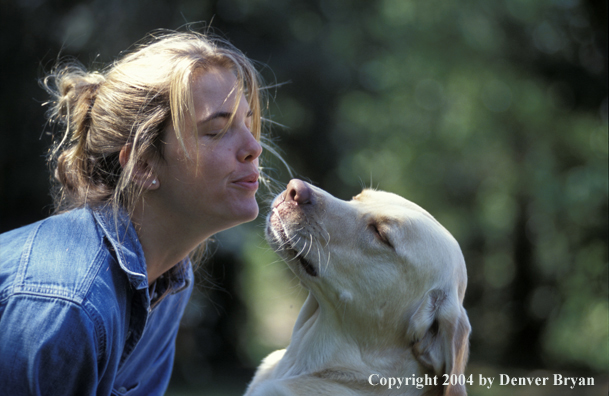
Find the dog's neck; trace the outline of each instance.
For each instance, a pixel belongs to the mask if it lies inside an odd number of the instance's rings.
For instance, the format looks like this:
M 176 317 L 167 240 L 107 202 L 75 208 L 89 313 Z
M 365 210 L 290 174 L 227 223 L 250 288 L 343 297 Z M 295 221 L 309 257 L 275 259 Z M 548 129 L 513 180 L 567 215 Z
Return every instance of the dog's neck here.
M 370 374 L 378 374 L 384 376 L 402 377 L 413 374 L 424 375 L 424 371 L 416 362 L 409 347 L 384 343 L 370 344 L 367 339 L 358 339 L 358 335 L 347 331 L 335 331 L 342 326 L 336 314 L 329 309 L 325 310 L 310 292 L 305 302 L 294 326 L 291 343 L 283 357 L 280 370 L 282 375 L 289 376 L 307 374 L 326 377 L 330 376 L 339 382 L 349 382 L 354 383 L 367 382 Z

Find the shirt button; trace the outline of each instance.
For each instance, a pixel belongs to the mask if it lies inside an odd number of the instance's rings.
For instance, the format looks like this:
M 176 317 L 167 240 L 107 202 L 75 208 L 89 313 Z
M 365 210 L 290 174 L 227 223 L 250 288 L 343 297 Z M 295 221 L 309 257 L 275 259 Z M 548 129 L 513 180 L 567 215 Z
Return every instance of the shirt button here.
M 120 387 L 118 390 L 119 393 L 124 393 L 128 390 L 124 387 Z

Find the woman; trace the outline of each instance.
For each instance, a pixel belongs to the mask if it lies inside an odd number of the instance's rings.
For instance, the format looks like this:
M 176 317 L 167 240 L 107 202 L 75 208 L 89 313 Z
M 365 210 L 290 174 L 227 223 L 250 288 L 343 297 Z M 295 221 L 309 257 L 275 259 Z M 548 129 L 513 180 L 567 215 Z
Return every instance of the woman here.
M 194 284 L 190 258 L 212 234 L 256 218 L 258 211 L 255 195 L 258 187 L 261 125 L 259 77 L 248 58 L 229 44 L 195 33 L 172 33 L 157 38 L 120 59 L 103 73 L 89 73 L 74 65 L 60 66 L 44 83 L 53 96 L 50 118 L 65 126 L 65 134 L 49 156 L 57 179 L 56 214 L 46 220 L 0 235 L 0 390 L 9 395 L 163 395 L 170 378 L 178 325 Z

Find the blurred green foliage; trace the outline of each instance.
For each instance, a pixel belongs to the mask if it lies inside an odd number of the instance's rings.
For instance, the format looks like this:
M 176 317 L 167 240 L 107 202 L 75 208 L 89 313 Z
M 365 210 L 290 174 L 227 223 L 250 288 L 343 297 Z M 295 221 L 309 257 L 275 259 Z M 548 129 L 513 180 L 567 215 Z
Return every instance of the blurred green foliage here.
M 0 195 L 2 231 L 32 221 L 48 213 L 47 177 L 41 156 L 50 140 L 43 135 L 43 92 L 36 85 L 36 78 L 49 69 L 58 53 L 76 56 L 85 64 L 106 63 L 154 28 L 176 28 L 188 22 L 206 21 L 258 62 L 270 87 L 269 117 L 286 128 L 274 126 L 271 131 L 295 173 L 345 200 L 366 186 L 396 192 L 428 209 L 453 233 L 462 246 L 468 266 L 469 285 L 465 303 L 473 326 L 471 360 L 473 365 L 553 370 L 565 369 L 594 374 L 606 373 L 609 365 L 607 205 L 608 194 L 607 89 L 607 1 L 588 0 L 463 0 L 456 2 L 433 0 L 282 0 L 72 1 L 17 0 L 0 2 L 1 47 L 4 69 L 0 79 L 0 116 Z M 200 270 L 201 285 L 185 317 L 176 363 L 176 381 L 199 386 L 228 377 L 227 371 L 242 373 L 242 388 L 261 357 L 272 349 L 284 346 L 304 295 L 295 279 L 262 240 L 262 220 L 219 235 L 216 255 Z M 272 175 L 285 183 L 290 176 L 278 164 Z M 260 194 L 264 202 L 272 194 Z

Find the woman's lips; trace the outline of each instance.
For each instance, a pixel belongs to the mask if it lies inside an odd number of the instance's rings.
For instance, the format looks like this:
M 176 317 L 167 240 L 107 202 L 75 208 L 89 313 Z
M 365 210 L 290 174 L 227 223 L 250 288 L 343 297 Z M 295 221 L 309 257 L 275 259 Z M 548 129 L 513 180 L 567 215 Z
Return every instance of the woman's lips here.
M 233 183 L 243 188 L 256 191 L 258 188 L 259 183 L 258 182 L 259 177 L 259 173 L 252 173 L 238 179 Z

